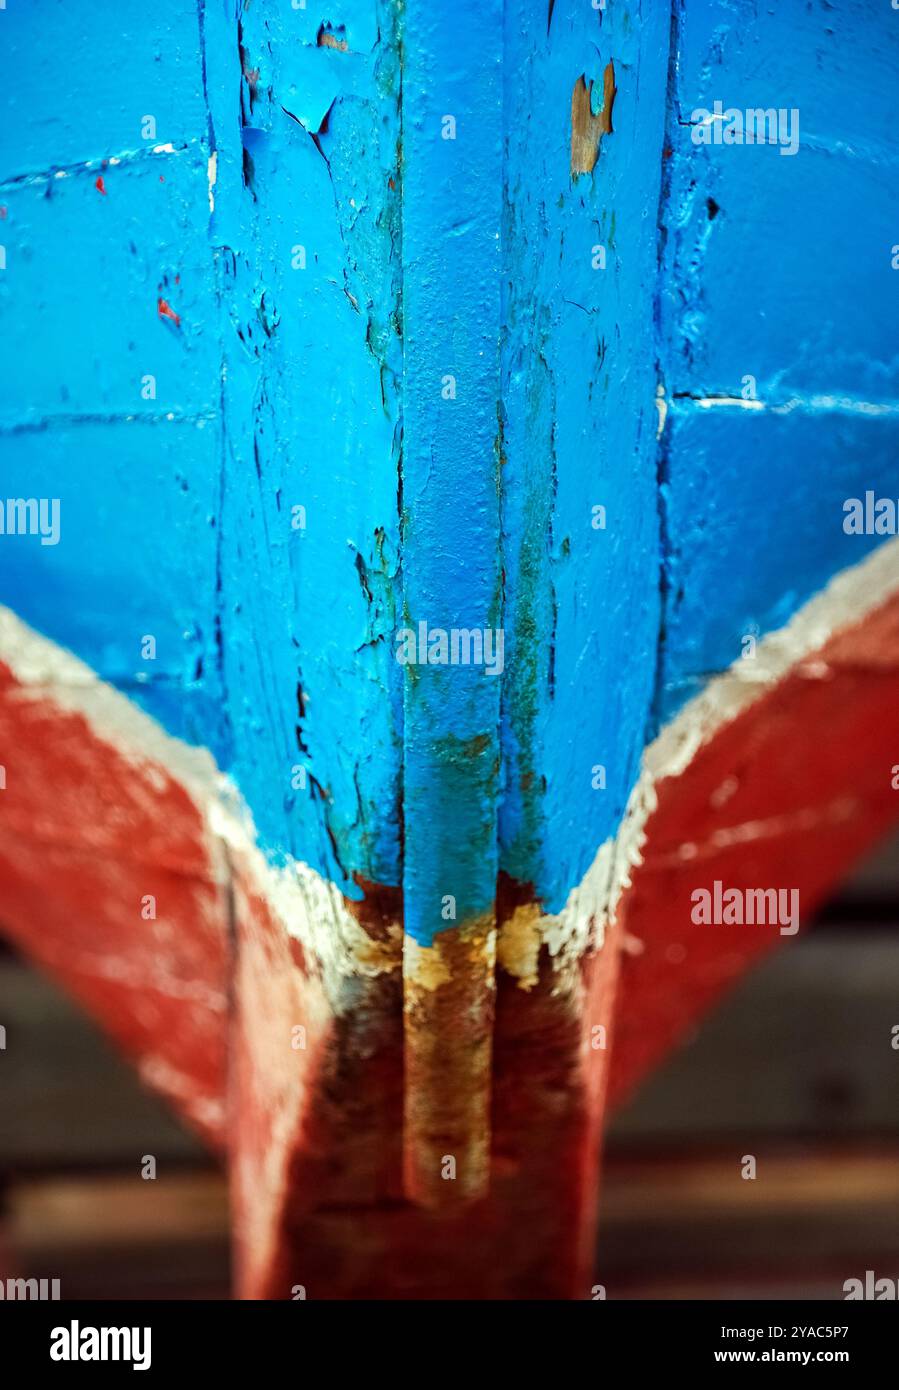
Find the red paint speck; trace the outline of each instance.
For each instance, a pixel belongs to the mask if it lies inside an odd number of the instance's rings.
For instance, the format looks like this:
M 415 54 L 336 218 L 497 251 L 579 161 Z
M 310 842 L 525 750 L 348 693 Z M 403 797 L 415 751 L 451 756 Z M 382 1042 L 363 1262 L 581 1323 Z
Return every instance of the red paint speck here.
M 180 316 L 172 310 L 163 297 L 159 297 L 157 306 L 159 317 L 167 318 L 174 322 L 176 326 L 180 326 Z
M 107 191 L 105 187 L 104 181 L 102 176 L 98 176 L 95 182 L 95 186 L 102 195 L 106 196 Z

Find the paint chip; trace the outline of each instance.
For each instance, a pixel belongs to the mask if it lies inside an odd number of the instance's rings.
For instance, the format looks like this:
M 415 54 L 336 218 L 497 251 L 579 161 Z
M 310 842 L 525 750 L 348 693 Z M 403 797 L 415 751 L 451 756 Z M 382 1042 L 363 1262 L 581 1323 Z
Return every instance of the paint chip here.
M 617 89 L 615 83 L 614 64 L 610 61 L 605 68 L 603 78 L 603 100 L 601 108 L 595 116 L 592 111 L 593 80 L 588 85 L 583 74 L 575 81 L 571 102 L 571 173 L 573 177 L 586 173 L 592 173 L 598 157 L 602 136 L 613 133 L 612 112 Z
M 317 46 L 323 47 L 342 52 L 348 51 L 348 42 L 345 35 L 345 26 L 339 26 L 335 32 L 329 23 L 325 23 L 320 26 L 317 36 Z
M 174 322 L 176 326 L 180 326 L 180 316 L 172 309 L 164 298 L 159 297 L 157 304 L 158 315 L 163 318 L 166 318 Z
M 657 429 L 657 439 L 660 438 L 664 430 L 667 416 L 668 406 L 665 396 L 665 389 L 663 383 L 658 383 L 656 393 L 656 406 L 658 411 L 659 419 Z

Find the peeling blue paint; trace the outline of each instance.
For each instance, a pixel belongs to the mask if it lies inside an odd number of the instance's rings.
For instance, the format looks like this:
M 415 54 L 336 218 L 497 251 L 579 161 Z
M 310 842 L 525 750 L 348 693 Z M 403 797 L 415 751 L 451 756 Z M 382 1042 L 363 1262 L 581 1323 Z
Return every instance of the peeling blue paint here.
M 501 178 L 502 124 L 502 7 L 500 0 L 449 9 L 418 0 L 407 0 L 404 29 L 403 116 L 403 252 L 405 350 L 403 486 L 404 621 L 441 629 L 490 630 L 501 628 L 498 474 Z M 406 931 L 421 942 L 493 909 L 497 869 L 496 807 L 499 775 L 500 676 L 491 676 L 484 665 L 407 664 L 405 670 L 404 781 L 404 894 Z
M 658 4 L 555 7 L 547 28 L 546 15 L 524 0 L 506 5 L 505 102 L 506 140 L 503 341 L 503 545 L 510 668 L 504 686 L 501 868 L 518 881 L 531 883 L 548 910 L 558 910 L 590 864 L 597 847 L 616 828 L 638 769 L 650 707 L 659 619 L 659 544 L 655 477 L 656 387 L 652 317 L 668 36 L 667 16 Z M 610 62 L 616 86 L 611 133 L 603 137 L 593 173 L 571 176 L 571 91 L 581 75 L 599 94 Z
M 836 8 L 824 3 L 759 8 L 748 0 L 696 4 L 675 0 L 675 51 L 668 128 L 669 155 L 660 308 L 660 353 L 671 410 L 664 438 L 663 497 L 671 546 L 666 557 L 666 615 L 657 712 L 663 722 L 710 677 L 740 656 L 742 635 L 778 628 L 839 569 L 860 559 L 881 538 L 844 535 L 842 502 L 871 488 L 890 496 L 897 491 L 899 436 L 899 350 L 895 328 L 899 306 L 899 273 L 891 265 L 899 212 L 894 103 L 899 54 L 899 27 L 891 7 L 862 0 Z M 691 117 L 720 99 L 726 108 L 798 109 L 801 144 L 795 156 L 783 157 L 771 146 L 693 144 Z M 697 403 L 712 395 L 733 398 L 736 405 L 708 407 Z M 767 408 L 747 408 L 746 395 Z
M 405 887 L 406 928 L 420 940 L 492 909 L 498 873 L 511 877 L 556 911 L 620 821 L 647 737 L 754 636 L 781 625 L 834 574 L 883 538 L 844 533 L 843 499 L 897 488 L 899 186 L 892 120 L 899 28 L 890 7 L 868 0 L 759 8 L 748 0 L 610 0 L 605 9 L 495 0 L 478 6 L 336 0 L 325 11 L 268 0 L 164 0 L 153 6 L 81 7 L 48 0 L 3 12 L 3 34 L 16 80 L 4 85 L 0 174 L 3 495 L 61 499 L 60 545 L 7 536 L 0 547 L 0 599 L 94 667 L 181 737 L 209 746 L 243 791 L 271 858 L 301 857 L 356 898 L 369 882 Z M 693 143 L 693 111 L 720 101 L 735 108 L 797 108 L 799 152 Z M 396 632 L 419 624 L 504 632 L 504 668 L 399 664 Z M 616 94 L 591 170 L 571 170 L 572 100 L 578 82 L 591 94 L 584 125 L 598 132 L 605 91 Z M 657 440 L 659 384 L 668 416 Z
M 17 81 L 7 85 L 2 179 L 7 270 L 0 278 L 6 359 L 0 389 L 6 491 L 62 499 L 62 539 L 54 550 L 34 548 L 24 536 L 0 548 L 0 596 L 36 626 L 73 649 L 175 732 L 210 747 L 244 792 L 270 854 L 301 856 L 358 898 L 358 879 L 400 883 L 401 675 L 391 653 L 399 575 L 397 472 L 400 446 L 399 75 L 395 10 L 391 4 L 331 5 L 327 19 L 345 29 L 347 52 L 317 46 L 321 19 L 277 2 L 168 0 L 141 12 L 126 43 L 130 17 L 93 6 L 73 19 L 70 6 L 43 6 L 39 31 L 34 9 L 3 14 L 4 31 L 19 56 Z M 156 637 L 155 661 L 140 658 L 143 634 Z M 47 98 L 60 90 L 67 95 L 64 118 Z M 146 115 L 157 121 L 154 140 L 141 140 Z M 141 397 L 144 377 L 154 377 L 155 400 Z

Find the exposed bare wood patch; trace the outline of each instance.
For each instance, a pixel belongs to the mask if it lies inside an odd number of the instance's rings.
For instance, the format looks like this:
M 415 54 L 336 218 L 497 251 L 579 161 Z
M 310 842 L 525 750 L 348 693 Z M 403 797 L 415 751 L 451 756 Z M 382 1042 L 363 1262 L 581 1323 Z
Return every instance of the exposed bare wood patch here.
M 603 101 L 599 112 L 594 115 L 592 109 L 593 82 L 587 83 L 583 73 L 575 82 L 572 94 L 571 111 L 571 172 L 573 177 L 586 173 L 592 173 L 598 157 L 602 137 L 613 132 L 612 113 L 616 93 L 614 65 L 611 60 L 605 67 L 603 79 Z
M 317 36 L 317 46 L 325 47 L 344 52 L 348 51 L 348 42 L 345 36 L 345 31 L 342 26 L 335 32 L 328 26 L 324 24 L 320 27 Z

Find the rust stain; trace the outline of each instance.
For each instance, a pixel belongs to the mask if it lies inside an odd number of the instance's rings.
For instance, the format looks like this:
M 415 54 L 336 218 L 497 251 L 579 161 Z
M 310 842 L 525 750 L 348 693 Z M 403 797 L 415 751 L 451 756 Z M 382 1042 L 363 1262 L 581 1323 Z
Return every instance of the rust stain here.
M 583 73 L 576 81 L 572 92 L 571 109 L 571 173 L 573 177 L 586 173 L 592 173 L 598 157 L 602 136 L 613 133 L 612 112 L 617 89 L 615 83 L 614 65 L 611 60 L 605 67 L 603 78 L 603 99 L 601 108 L 597 114 L 592 114 L 592 94 L 594 82 L 587 84 Z
M 422 1207 L 446 1210 L 484 1197 L 489 1182 L 491 1061 L 495 986 L 496 929 L 492 915 L 440 933 L 429 948 L 406 937 L 404 948 L 404 1017 L 405 1023 L 404 1110 L 404 1184 L 407 1197 Z
M 402 888 L 371 881 L 358 872 L 353 872 L 353 880 L 363 891 L 365 895 L 360 901 L 344 897 L 345 907 L 352 914 L 369 937 L 375 942 L 392 944 L 396 949 L 396 965 L 401 964 L 402 932 L 398 926 L 403 920 Z M 399 929 L 399 941 L 396 935 Z

